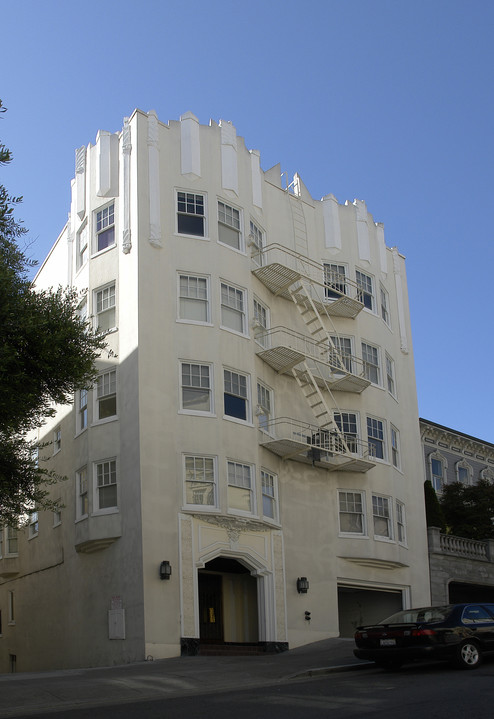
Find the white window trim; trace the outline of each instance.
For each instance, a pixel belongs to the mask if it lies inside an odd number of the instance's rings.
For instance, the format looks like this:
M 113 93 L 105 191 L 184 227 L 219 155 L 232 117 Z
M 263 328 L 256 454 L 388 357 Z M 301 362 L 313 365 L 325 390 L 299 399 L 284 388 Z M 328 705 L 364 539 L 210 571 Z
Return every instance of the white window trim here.
M 57 527 L 61 525 L 62 523 L 62 511 L 60 508 L 59 510 L 55 510 L 52 512 L 53 518 L 53 522 L 52 527 Z
M 58 425 L 53 432 L 53 455 L 57 454 L 61 451 L 62 447 L 62 438 L 61 425 Z
M 202 454 L 188 452 L 184 452 L 182 456 L 183 495 L 183 508 L 186 510 L 191 510 L 203 512 L 217 512 L 219 508 L 219 497 L 218 474 L 218 459 L 216 455 Z M 186 489 L 187 482 L 186 477 L 186 457 L 191 457 L 205 459 L 209 459 L 213 460 L 213 464 L 214 478 L 213 483 L 214 497 L 214 501 L 213 505 L 209 505 L 188 503 Z
M 376 387 L 383 388 L 383 372 L 381 350 L 379 346 L 364 339 L 361 339 L 361 349 L 362 359 L 364 371 L 364 377 L 371 382 L 372 386 Z M 363 346 L 364 344 L 373 349 L 377 350 L 377 366 L 367 361 L 364 357 Z M 366 370 L 366 365 L 373 367 L 377 367 L 378 377 L 378 383 L 374 382 L 367 377 Z
M 91 251 L 91 257 L 97 257 L 113 249 L 117 246 L 117 238 L 116 223 L 117 215 L 115 199 L 113 199 L 100 207 L 94 209 L 93 214 L 93 234 Z M 110 227 L 114 226 L 114 240 L 113 244 L 99 250 L 97 249 L 98 241 L 98 235 L 100 234 L 97 230 L 97 214 L 114 205 L 114 216 L 113 223 L 104 229 L 108 229 Z
M 118 370 L 116 366 L 112 366 L 100 371 L 98 375 L 98 378 L 115 370 L 115 386 L 116 408 L 116 414 L 100 419 L 99 418 L 99 401 L 103 398 L 98 398 L 97 385 L 96 381 L 92 394 L 93 396 L 93 419 L 91 426 L 97 426 L 118 420 L 118 409 L 119 405 L 118 398 Z M 106 395 L 103 397 L 108 397 L 113 395 Z
M 90 245 L 91 243 L 88 223 L 86 218 L 82 225 L 76 233 L 76 274 L 78 273 L 86 266 L 90 256 L 92 254 Z M 84 233 L 86 237 L 86 243 L 85 247 L 86 253 L 86 257 L 84 261 L 80 262 L 81 256 L 81 239 Z
M 262 267 L 263 256 L 263 252 L 267 242 L 265 241 L 266 235 L 265 231 L 256 220 L 250 217 L 249 222 L 249 234 L 247 240 L 247 245 L 250 249 L 250 254 L 254 264 L 258 267 Z M 261 236 L 261 243 L 259 247 L 255 240 L 255 234 L 252 230 L 252 224 Z M 256 257 L 260 258 L 260 262 L 257 261 Z
M 279 516 L 279 503 L 278 480 L 278 475 L 275 473 L 263 467 L 261 467 L 259 474 L 261 497 L 261 506 L 262 516 L 265 521 L 274 524 L 279 525 L 280 521 Z M 273 478 L 273 487 L 274 493 L 272 498 L 275 511 L 275 517 L 270 517 L 264 513 L 264 496 L 262 483 L 263 473 Z
M 227 508 L 228 514 L 250 517 L 257 517 L 256 475 L 254 464 L 229 457 L 227 458 L 226 469 L 227 497 Z M 234 487 L 237 485 L 230 485 L 228 473 L 228 467 L 229 463 L 241 465 L 250 467 L 250 473 L 251 485 L 250 489 L 252 506 L 250 511 L 248 511 L 230 507 L 228 499 L 228 491 L 230 486 Z
M 187 238 L 201 241 L 205 240 L 210 241 L 209 233 L 208 210 L 208 198 L 207 193 L 199 190 L 194 190 L 177 187 L 179 188 L 175 188 L 175 202 L 174 206 L 175 218 L 175 236 L 182 238 Z M 178 193 L 181 192 L 188 194 L 200 195 L 203 197 L 204 209 L 204 236 L 182 233 L 178 231 Z
M 94 328 L 96 331 L 98 328 L 98 317 L 99 315 L 109 311 L 109 309 L 113 308 L 115 312 L 115 324 L 106 330 L 102 330 L 102 333 L 107 334 L 117 331 L 118 327 L 117 314 L 117 288 L 116 281 L 112 279 L 112 281 L 98 287 L 93 290 L 93 306 Z M 113 286 L 114 288 L 114 304 L 109 308 L 98 313 L 97 310 L 97 293 Z
M 86 431 L 89 425 L 89 403 L 90 391 L 86 389 L 86 425 L 82 428 L 81 417 L 81 407 L 80 403 L 81 399 L 81 392 L 85 390 L 80 390 L 76 392 L 75 400 L 76 418 L 76 430 L 75 435 L 77 436 Z
M 91 513 L 91 498 L 90 485 L 89 470 L 87 465 L 81 467 L 76 471 L 75 476 L 76 479 L 75 483 L 76 485 L 75 489 L 76 505 L 76 522 L 86 519 Z M 88 502 L 88 510 L 85 514 L 81 513 L 80 502 L 81 493 L 80 492 L 80 480 L 81 474 L 84 469 L 86 473 L 87 496 Z
M 348 296 L 349 292 L 349 288 L 348 283 L 349 279 L 348 264 L 341 262 L 332 262 L 324 259 L 320 262 L 323 266 L 323 274 L 324 296 L 324 302 L 331 303 L 337 301 L 340 296 Z M 326 268 L 330 268 L 332 266 L 342 267 L 344 271 L 343 275 L 345 279 L 343 283 L 345 292 L 341 295 L 328 284 L 326 284 Z M 333 291 L 339 296 L 337 297 L 328 297 L 326 293 Z
M 267 335 L 263 343 L 257 338 L 261 335 L 269 331 L 270 327 L 270 311 L 269 307 L 256 296 L 254 294 L 253 301 L 253 305 L 251 326 L 253 330 L 254 339 L 257 344 L 264 349 L 268 349 L 270 345 L 270 339 Z M 264 310 L 266 319 L 266 327 L 263 326 L 256 317 L 255 307 L 256 303 Z
M 456 481 L 460 483 L 464 486 L 472 486 L 473 482 L 473 469 L 471 465 L 465 460 L 461 460 L 455 463 L 455 473 Z M 459 472 L 460 468 L 467 470 L 467 482 L 465 483 L 460 480 L 459 476 Z
M 348 488 L 339 488 L 337 493 L 338 503 L 337 501 L 338 523 L 339 537 L 357 539 L 369 539 L 366 503 L 366 495 L 365 491 Z M 341 524 L 340 517 L 341 513 L 340 504 L 340 493 L 348 493 L 360 495 L 362 504 L 362 533 L 354 532 L 346 532 L 341 529 Z
M 275 416 L 274 407 L 274 393 L 273 389 L 260 379 L 257 379 L 256 386 L 256 406 L 255 413 L 258 418 L 259 424 L 259 430 L 266 434 L 273 434 L 269 430 L 262 427 L 260 421 L 260 417 L 263 416 L 267 417 L 267 423 L 272 422 Z M 262 405 L 258 401 L 258 385 L 268 393 L 270 406 L 268 416 L 263 411 Z
M 379 313 L 381 318 L 387 327 L 391 328 L 390 306 L 389 299 L 389 293 L 381 282 L 379 285 Z M 388 319 L 384 319 L 382 309 L 383 305 L 382 298 L 382 293 L 384 294 L 385 300 L 385 307 Z
M 15 538 L 17 541 L 17 551 L 13 552 L 10 551 L 9 527 L 5 527 L 4 544 L 4 558 L 11 557 L 15 557 L 19 556 L 19 533 L 17 528 L 10 528 L 15 530 Z
M 214 365 L 211 363 L 198 360 L 184 359 L 180 359 L 178 365 L 178 387 L 179 393 L 178 404 L 179 408 L 178 413 L 181 414 L 191 415 L 205 417 L 215 417 L 216 415 L 215 411 L 214 378 Z M 210 395 L 210 411 L 203 411 L 196 409 L 187 409 L 183 407 L 183 401 L 182 368 L 183 364 L 206 366 L 209 368 L 209 381 L 210 385 L 209 389 Z
M 119 512 L 120 498 L 119 476 L 118 471 L 118 464 L 115 456 L 94 461 L 92 466 L 93 482 L 93 500 L 92 515 L 102 515 L 115 514 Z M 105 508 L 99 508 L 99 495 L 97 479 L 97 467 L 102 464 L 114 461 L 116 464 L 116 478 L 117 502 L 116 506 Z M 88 492 L 89 490 L 89 479 L 88 477 Z
M 227 280 L 220 279 L 220 329 L 227 331 L 241 337 L 249 338 L 249 327 L 248 304 L 248 294 L 247 289 L 232 283 Z M 226 285 L 226 286 L 242 293 L 243 299 L 243 331 L 236 330 L 223 324 L 223 306 L 221 291 L 221 285 Z
M 385 357 L 384 364 L 383 373 L 385 376 L 385 387 L 389 394 L 396 400 L 397 398 L 396 366 L 394 361 L 388 353 L 385 353 Z M 388 377 L 390 376 L 388 372 L 388 360 L 391 367 L 392 373 L 391 377 L 394 387 L 393 393 L 389 388 L 388 383 Z
M 371 296 L 372 300 L 372 309 L 365 306 L 363 299 L 359 300 L 364 304 L 363 310 L 375 315 L 379 314 L 378 313 L 378 303 L 380 308 L 380 303 L 377 302 L 376 293 L 376 281 L 374 276 L 356 266 L 356 272 L 371 279 L 372 293 L 367 292 L 365 293 Z M 359 298 L 359 293 L 365 290 L 361 289 L 357 279 L 357 274 L 356 274 L 357 294 L 357 298 Z
M 447 473 L 448 463 L 446 457 L 438 451 L 430 453 L 427 458 L 428 465 L 430 474 L 430 480 L 433 487 L 437 494 L 441 494 L 443 488 L 447 483 Z M 441 463 L 443 472 L 442 479 L 442 487 L 438 490 L 434 485 L 434 476 L 432 469 L 432 459 L 439 461 Z
M 208 326 L 213 326 L 212 319 L 211 284 L 211 276 L 209 275 L 186 271 L 177 271 L 177 311 L 176 315 L 178 323 Z M 206 304 L 207 310 L 207 320 L 205 321 L 188 319 L 180 317 L 180 301 L 181 297 L 180 290 L 180 277 L 182 276 L 193 277 L 206 280 L 207 294 Z
M 401 471 L 401 439 L 399 430 L 390 422 L 390 445 L 389 443 L 390 450 L 389 454 L 391 463 L 393 467 L 399 471 Z M 393 446 L 393 431 L 396 433 L 397 447 L 396 449 L 398 462 L 397 464 L 394 463 L 393 456 L 394 447 Z
M 243 211 L 242 209 L 219 197 L 218 196 L 216 205 L 217 209 L 218 235 L 218 244 L 240 254 L 246 255 Z M 219 238 L 219 225 L 221 224 L 226 227 L 230 227 L 236 231 L 237 228 L 235 228 L 230 224 L 222 222 L 219 218 L 219 203 L 221 203 L 227 207 L 236 211 L 239 213 L 239 226 L 238 230 L 239 238 L 239 247 L 237 248 L 231 246 L 230 244 L 222 242 Z
M 390 543 L 395 543 L 394 532 L 394 514 L 393 509 L 392 498 L 389 496 L 372 492 L 372 501 L 374 497 L 382 499 L 387 500 L 387 504 L 389 513 L 389 517 L 387 518 L 390 535 L 389 537 L 384 536 L 376 534 L 375 529 L 374 517 L 379 515 L 374 515 L 373 500 L 371 507 L 372 513 L 372 517 L 374 536 L 374 540 L 379 541 Z
M 39 516 L 37 511 L 33 511 L 29 516 L 28 531 L 28 541 L 29 541 L 39 536 Z
M 396 502 L 396 509 L 395 507 L 396 515 L 396 539 L 399 545 L 406 547 L 408 546 L 407 539 L 406 517 L 406 513 L 405 504 L 397 499 Z M 401 525 L 403 528 L 404 539 L 400 540 L 399 538 L 398 525 L 399 527 L 398 516 L 398 507 L 401 507 L 402 519 Z
M 389 454 L 387 430 L 387 424 L 386 420 L 381 417 L 376 417 L 378 416 L 368 414 L 366 417 L 366 434 L 367 440 L 369 447 L 369 457 L 372 461 L 376 461 L 382 463 L 389 463 Z M 370 441 L 367 422 L 368 418 L 369 419 L 382 423 L 383 436 L 382 440 L 383 454 L 383 458 L 378 457 L 372 454 L 370 450 Z
M 223 419 L 246 426 L 254 426 L 252 419 L 252 395 L 251 378 L 250 374 L 241 371 L 232 367 L 224 366 L 223 369 L 223 384 L 222 388 L 223 394 L 222 393 L 223 405 Z M 247 410 L 246 414 L 247 416 L 245 420 L 225 414 L 224 409 L 224 398 L 226 393 L 225 388 L 225 382 L 224 371 L 227 370 L 236 374 L 243 376 L 247 379 L 247 396 L 246 400 L 247 404 Z

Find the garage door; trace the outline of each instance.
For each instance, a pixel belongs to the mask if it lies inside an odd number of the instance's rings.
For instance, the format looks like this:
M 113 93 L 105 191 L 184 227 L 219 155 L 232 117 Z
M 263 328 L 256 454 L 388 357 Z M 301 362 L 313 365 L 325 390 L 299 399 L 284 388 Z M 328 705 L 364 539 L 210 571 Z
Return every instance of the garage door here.
M 400 590 L 365 589 L 351 586 L 339 585 L 338 590 L 338 601 L 339 629 L 341 637 L 352 637 L 357 626 L 378 622 L 403 608 L 402 594 Z

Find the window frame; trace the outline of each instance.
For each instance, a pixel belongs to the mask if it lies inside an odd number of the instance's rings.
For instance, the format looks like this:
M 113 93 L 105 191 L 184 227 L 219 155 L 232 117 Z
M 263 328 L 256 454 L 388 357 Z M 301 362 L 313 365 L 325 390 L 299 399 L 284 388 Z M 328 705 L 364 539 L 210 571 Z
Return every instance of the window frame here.
M 109 422 L 118 419 L 118 379 L 117 366 L 106 368 L 99 372 L 95 385 L 93 393 L 94 406 L 93 411 L 93 425 Z M 100 414 L 102 403 L 109 403 L 114 397 L 114 413 L 101 417 Z M 104 394 L 100 394 L 100 387 L 105 388 L 104 378 L 110 374 L 108 386 L 109 391 Z M 111 376 L 113 374 L 113 380 Z
M 373 525 L 374 539 L 380 541 L 386 541 L 390 542 L 394 541 L 393 512 L 391 499 L 389 496 L 372 493 L 372 507 Z M 388 534 L 380 534 L 376 532 L 376 520 L 385 520 L 387 524 Z M 378 504 L 381 504 L 387 507 L 388 515 L 384 514 L 377 514 L 375 509 L 379 509 Z
M 218 198 L 217 203 L 218 238 L 218 243 L 240 253 L 245 254 L 245 245 L 243 227 L 243 213 L 242 209 L 230 204 L 222 199 Z M 220 239 L 221 233 L 221 227 L 225 228 L 230 232 L 237 233 L 238 242 L 238 246 L 229 242 Z M 227 217 L 230 210 L 231 218 Z M 219 209 L 221 204 L 224 209 Z M 223 218 L 219 217 L 223 213 Z
M 260 470 L 261 495 L 262 507 L 262 515 L 264 519 L 270 522 L 279 523 L 279 510 L 278 487 L 278 475 L 266 469 L 262 468 Z M 270 494 L 265 491 L 265 479 L 269 479 L 271 482 L 272 493 Z M 273 516 L 265 512 L 266 503 L 273 507 Z
M 379 288 L 379 304 L 380 314 L 381 318 L 388 327 L 391 327 L 390 317 L 389 300 L 389 294 L 386 288 L 380 283 Z
M 60 424 L 55 427 L 53 431 L 53 455 L 57 454 L 61 451 L 62 445 L 62 433 L 61 426 Z
M 391 462 L 393 466 L 397 469 L 401 471 L 401 449 L 400 432 L 394 425 L 390 423 L 390 446 Z
M 119 487 L 117 465 L 116 457 L 112 457 L 99 460 L 93 462 L 93 508 L 92 515 L 113 514 L 119 512 Z M 115 487 L 116 503 L 102 508 L 100 500 L 100 490 L 106 487 Z M 111 480 L 114 476 L 115 481 L 100 485 L 98 483 L 98 467 L 103 467 L 109 464 L 109 475 Z M 105 476 L 105 471 L 103 468 L 103 480 Z
M 211 287 L 210 276 L 191 272 L 177 272 L 177 320 L 184 323 L 191 324 L 211 325 Z M 206 296 L 203 298 L 196 296 L 182 294 L 182 279 L 186 279 L 189 284 L 191 280 L 204 280 Z M 193 302 L 197 302 L 198 307 L 200 302 L 205 308 L 206 319 L 204 320 L 186 317 L 182 309 L 186 301 Z
M 89 390 L 85 389 L 81 389 L 76 394 L 76 434 L 79 434 L 87 429 L 88 425 Z
M 217 511 L 219 506 L 218 477 L 218 460 L 217 456 L 213 455 L 190 453 L 183 453 L 182 457 L 183 477 L 183 504 L 184 508 L 197 510 L 206 512 L 211 511 Z M 209 504 L 189 502 L 187 500 L 187 483 L 194 484 L 198 484 L 199 480 L 195 478 L 191 480 L 187 478 L 187 459 L 198 460 L 207 460 L 211 462 L 212 466 L 213 478 L 210 483 L 212 489 L 213 503 Z M 204 473 L 206 477 L 206 468 L 204 468 Z M 204 478 L 203 483 L 208 482 Z M 194 468 L 194 472 L 198 471 Z
M 360 417 L 358 412 L 352 411 L 339 410 L 333 412 L 333 419 L 340 432 L 342 433 L 346 443 L 351 453 L 355 454 L 359 454 L 359 442 L 361 435 Z M 355 426 L 355 432 L 351 431 L 354 424 Z M 355 442 L 352 448 L 352 438 Z
M 349 336 L 334 335 L 330 335 L 330 339 L 334 346 L 334 351 L 330 344 L 328 355 L 328 361 L 333 372 L 337 374 L 345 372 L 340 365 L 339 360 L 340 360 L 346 372 L 353 373 L 353 358 L 354 352 L 353 337 Z
M 103 334 L 107 334 L 116 330 L 117 324 L 116 280 L 112 281 L 94 289 L 93 294 L 93 312 L 95 329 Z M 99 324 L 99 318 L 107 315 L 111 318 L 107 321 L 108 327 Z M 101 306 L 108 301 L 108 305 L 103 309 L 98 310 L 99 299 L 97 298 L 101 294 Z M 106 300 L 102 295 L 108 290 L 108 299 Z M 111 319 L 113 315 L 113 324 L 111 324 Z M 110 292 L 113 288 L 113 294 Z
M 215 412 L 214 403 L 214 375 L 212 363 L 190 360 L 179 360 L 179 390 L 180 394 L 179 401 L 179 413 L 184 414 L 202 416 L 214 416 Z M 197 392 L 207 390 L 209 398 L 209 409 L 205 410 L 194 408 L 190 409 L 185 406 L 184 401 L 184 390 L 188 390 L 192 392 L 195 390 Z M 195 375 L 192 372 L 192 367 L 198 367 L 200 384 L 184 384 L 184 366 L 190 366 L 190 382 Z M 208 386 L 201 384 L 203 376 L 202 369 L 206 367 L 208 371 Z
M 247 305 L 248 299 L 247 290 L 239 286 L 220 280 L 220 328 L 233 333 L 239 336 L 248 337 L 248 309 Z M 242 329 L 239 330 L 232 326 L 225 324 L 225 320 L 224 311 L 235 313 L 234 317 L 240 317 Z M 225 298 L 224 289 L 228 291 L 227 298 L 229 299 L 232 290 L 235 297 L 241 296 L 241 308 L 236 307 L 232 304 L 226 304 L 224 301 Z
M 467 487 L 472 486 L 473 482 L 473 469 L 469 463 L 463 459 L 455 462 L 455 473 L 456 481 Z M 466 473 L 466 481 L 460 478 L 460 472 L 463 471 Z
M 252 424 L 251 406 L 252 404 L 250 375 L 237 370 L 224 367 L 223 370 L 223 418 L 227 420 L 237 422 L 243 424 Z M 245 408 L 245 419 L 232 414 L 227 414 L 226 409 L 226 397 L 228 396 L 243 401 Z M 244 378 L 246 380 L 245 385 L 245 395 L 231 391 L 227 391 L 226 387 L 227 381 L 226 373 L 232 375 L 230 379 L 230 385 L 232 390 L 234 389 L 233 382 L 233 376 L 240 378 Z M 239 380 L 238 385 L 240 390 L 241 383 Z
M 447 483 L 447 470 L 448 464 L 446 458 L 438 452 L 432 452 L 428 455 L 427 459 L 429 467 L 432 486 L 437 494 L 441 494 L 443 488 Z M 436 461 L 440 465 L 442 473 L 441 475 L 434 473 L 433 466 L 433 461 Z M 438 484 L 435 479 L 438 479 L 440 486 L 435 486 Z
M 227 503 L 228 513 L 237 514 L 243 516 L 256 516 L 256 502 L 255 479 L 255 464 L 232 459 L 227 459 Z M 233 492 L 229 492 L 231 487 L 242 490 L 243 489 L 248 489 L 250 500 L 250 509 L 246 510 L 241 508 L 232 506 L 230 499 Z M 242 486 L 238 484 L 232 484 L 231 479 L 230 469 L 232 466 L 236 468 L 239 467 L 249 470 L 249 476 L 250 486 L 248 487 Z
M 388 461 L 387 448 L 387 437 L 386 433 L 387 429 L 386 422 L 384 419 L 370 415 L 367 415 L 366 420 L 367 436 L 367 440 L 369 451 L 369 457 L 376 461 L 386 462 Z M 381 447 L 382 457 L 371 451 L 371 447 Z M 374 433 L 377 429 L 381 436 L 369 432 L 370 428 Z M 378 428 L 377 423 L 379 423 L 380 428 Z
M 395 363 L 393 359 L 385 352 L 385 363 L 386 383 L 386 387 L 388 392 L 393 398 L 397 398 L 396 386 L 395 367 Z
M 337 300 L 344 296 L 348 296 L 348 268 L 346 264 L 335 263 L 331 262 L 323 261 L 323 273 L 324 295 L 324 300 L 327 302 L 332 302 Z M 341 281 L 340 277 L 344 277 L 344 281 Z
M 28 540 L 36 538 L 39 534 L 39 516 L 37 511 L 32 511 L 29 516 L 28 531 Z
M 199 192 L 176 188 L 175 193 L 175 220 L 176 234 L 182 237 L 186 237 L 194 239 L 208 240 L 208 210 L 207 193 Z M 202 217 L 202 234 L 198 233 L 185 232 L 180 230 L 180 217 L 191 217 L 193 218 Z M 197 206 L 197 197 L 202 198 L 202 205 L 203 215 L 196 212 L 184 212 L 180 211 L 179 206 L 180 201 L 185 202 L 185 208 L 189 207 L 189 200 L 187 196 L 194 196 L 193 204 L 195 209 Z M 185 195 L 183 200 L 178 196 Z
M 398 500 L 395 501 L 396 521 L 397 532 L 396 536 L 398 543 L 404 546 L 407 546 L 406 518 L 406 512 L 404 503 Z
M 258 298 L 259 297 L 253 296 L 253 318 L 252 323 L 255 342 L 264 349 L 268 349 L 270 345 L 269 336 L 265 335 L 270 329 L 270 312 L 269 307 Z
M 375 286 L 374 277 L 357 268 L 356 269 L 357 298 L 364 306 L 365 309 L 376 315 L 376 309 Z
M 89 502 L 90 498 L 89 487 L 88 468 L 87 465 L 79 468 L 76 472 L 76 521 L 84 519 L 88 517 L 90 513 L 90 504 Z
M 261 267 L 263 264 L 263 253 L 265 245 L 265 231 L 260 227 L 256 221 L 250 218 L 249 223 L 249 245 L 253 248 L 251 251 L 251 258 L 253 262 L 257 267 Z
M 273 403 L 274 394 L 272 389 L 258 378 L 256 385 L 256 396 L 257 400 L 256 409 L 256 415 L 259 421 L 259 430 L 267 434 L 271 434 L 268 426 L 270 421 L 272 421 L 274 416 L 274 401 Z M 267 419 L 264 420 L 260 419 L 263 417 Z M 267 397 L 267 402 L 265 401 Z
M 380 347 L 377 346 L 363 340 L 361 340 L 361 345 L 362 359 L 364 371 L 364 377 L 377 387 L 382 387 L 382 373 L 381 366 Z M 370 361 L 370 354 L 368 350 L 375 351 L 376 362 Z M 377 378 L 377 381 L 374 380 L 374 371 Z
M 19 541 L 18 531 L 17 527 L 6 526 L 5 547 L 5 552 L 4 557 L 13 557 L 18 556 L 19 552 L 18 539 Z M 15 549 L 11 549 L 14 545 Z
M 115 200 L 113 200 L 105 205 L 94 210 L 94 242 L 93 255 L 98 255 L 111 249 L 116 247 L 116 223 Z M 114 239 L 112 242 L 100 247 L 100 237 L 103 237 L 107 234 Z M 107 223 L 98 228 L 99 222 L 105 222 Z M 105 212 L 107 216 L 105 218 Z
M 366 511 L 366 496 L 364 491 L 347 489 L 338 489 L 338 518 L 339 536 L 355 538 L 368 538 L 367 520 Z M 351 531 L 342 528 L 342 515 L 353 515 L 360 517 L 361 527 L 361 531 Z M 350 506 L 356 506 L 355 501 L 355 497 L 360 497 L 360 511 L 349 511 Z M 345 503 L 348 503 L 350 494 L 352 497 L 352 504 L 342 507 L 342 501 L 343 494 Z M 358 526 L 358 519 L 355 525 Z
M 87 218 L 76 233 L 76 273 L 80 271 L 85 266 L 88 261 L 90 252 L 89 251 L 89 224 L 88 226 Z

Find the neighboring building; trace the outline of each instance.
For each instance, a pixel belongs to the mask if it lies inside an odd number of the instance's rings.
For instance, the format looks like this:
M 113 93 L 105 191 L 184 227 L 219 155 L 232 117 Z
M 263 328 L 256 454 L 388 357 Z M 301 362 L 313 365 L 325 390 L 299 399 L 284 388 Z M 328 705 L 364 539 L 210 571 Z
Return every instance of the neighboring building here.
M 428 528 L 430 574 L 431 578 L 431 598 L 433 605 L 448 602 L 481 601 L 494 601 L 494 540 L 478 541 L 440 533 L 440 528 Z M 439 496 L 445 484 L 459 482 L 469 485 L 475 484 L 481 479 L 494 482 L 494 444 L 479 439 L 424 419 L 420 418 L 420 427 L 424 453 L 426 479 L 430 480 Z
M 298 176 L 285 188 L 279 165 L 262 172 L 258 151 L 248 151 L 231 123 L 201 125 L 190 112 L 165 126 L 153 113 L 134 112 L 119 134 L 99 132 L 95 145 L 78 149 L 69 220 L 35 279 L 39 288 L 70 284 L 81 292 L 80 312 L 107 332 L 108 348 L 99 361 L 97 386 L 77 393 L 73 406 L 62 407 L 42 428 L 39 439 L 51 441 L 39 459 L 69 478 L 52 489 L 65 507 L 54 516 L 39 513 L 15 539 L 5 529 L 0 568 L 0 607 L 3 613 L 0 659 L 2 671 L 103 665 L 193 653 L 211 643 L 258 644 L 262 650 L 278 650 L 353 632 L 355 625 L 381 618 L 398 607 L 429 603 L 422 462 L 404 257 L 385 246 L 383 226 L 374 222 L 363 201 L 339 205 L 332 194 L 314 201 Z

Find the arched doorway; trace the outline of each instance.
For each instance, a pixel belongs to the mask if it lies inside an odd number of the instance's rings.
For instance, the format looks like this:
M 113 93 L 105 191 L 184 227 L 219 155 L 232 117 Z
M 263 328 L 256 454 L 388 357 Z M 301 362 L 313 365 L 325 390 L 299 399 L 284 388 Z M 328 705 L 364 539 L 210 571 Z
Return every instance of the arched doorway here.
M 257 580 L 246 566 L 235 559 L 226 557 L 218 557 L 205 564 L 204 568 L 198 570 L 199 622 L 201 644 L 224 643 L 240 644 L 247 643 L 257 643 L 259 639 L 257 587 Z

